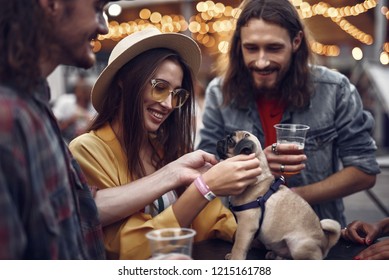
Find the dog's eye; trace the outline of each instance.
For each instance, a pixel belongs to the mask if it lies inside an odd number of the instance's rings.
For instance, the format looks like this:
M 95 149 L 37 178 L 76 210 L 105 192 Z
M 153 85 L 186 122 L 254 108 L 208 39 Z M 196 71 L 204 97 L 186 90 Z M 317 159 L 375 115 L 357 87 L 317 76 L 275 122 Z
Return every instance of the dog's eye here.
M 246 133 L 244 137 L 246 138 L 250 137 L 250 134 L 248 133 Z

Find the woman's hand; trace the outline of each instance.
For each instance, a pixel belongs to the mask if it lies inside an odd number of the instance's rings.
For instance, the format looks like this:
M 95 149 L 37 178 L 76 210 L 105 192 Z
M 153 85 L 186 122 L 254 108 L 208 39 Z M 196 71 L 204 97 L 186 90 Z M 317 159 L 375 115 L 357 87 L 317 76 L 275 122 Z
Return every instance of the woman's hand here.
M 362 251 L 356 256 L 355 255 L 354 259 L 359 260 L 389 260 L 389 239 L 385 239 L 383 240 L 378 242 L 371 245 L 367 248 Z
M 182 156 L 176 160 L 170 163 L 162 169 L 167 168 L 170 175 L 177 180 L 178 184 L 175 186 L 187 186 L 191 184 L 196 178 L 208 170 L 213 166 L 218 163 L 218 161 L 215 156 L 211 154 L 201 150 L 197 150 L 186 154 Z
M 367 245 L 371 245 L 365 249 L 353 258 L 356 259 L 370 260 L 377 259 L 389 259 L 389 239 L 386 239 L 373 244 L 372 244 L 375 240 L 383 235 L 383 230 L 382 223 L 379 222 L 375 223 L 369 223 L 361 221 L 354 221 L 345 228 L 341 230 L 342 238 L 357 243 Z
M 256 184 L 257 178 L 261 173 L 262 171 L 259 160 L 255 157 L 255 153 L 250 155 L 238 155 L 227 159 L 210 168 L 207 172 L 203 174 L 203 178 L 211 190 L 218 196 L 236 195 L 242 193 L 248 185 Z
M 380 237 L 382 233 L 382 229 L 380 227 L 378 223 L 369 223 L 361 221 L 353 221 L 352 223 L 348 224 L 348 226 L 342 230 L 341 234 L 343 239 L 350 241 L 361 244 L 368 245 L 372 244 L 376 239 Z

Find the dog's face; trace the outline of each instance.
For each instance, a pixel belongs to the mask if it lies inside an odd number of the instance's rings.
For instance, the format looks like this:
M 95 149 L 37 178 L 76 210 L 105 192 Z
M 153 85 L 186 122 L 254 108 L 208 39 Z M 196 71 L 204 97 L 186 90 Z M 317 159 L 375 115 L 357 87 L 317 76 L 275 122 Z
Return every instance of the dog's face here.
M 254 135 L 249 132 L 245 131 L 236 131 L 230 134 L 226 138 L 222 139 L 217 142 L 217 152 L 220 159 L 226 159 L 239 154 L 249 154 L 254 153 L 258 154 L 258 150 L 261 150 L 261 145 L 258 139 Z

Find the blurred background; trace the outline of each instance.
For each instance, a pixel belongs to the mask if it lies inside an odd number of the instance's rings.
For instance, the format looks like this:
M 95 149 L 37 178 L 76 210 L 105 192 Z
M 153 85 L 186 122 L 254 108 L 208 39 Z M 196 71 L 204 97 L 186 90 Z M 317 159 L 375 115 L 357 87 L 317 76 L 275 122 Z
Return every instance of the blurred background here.
M 389 15 L 388 0 L 305 0 L 290 0 L 297 9 L 310 34 L 310 45 L 317 63 L 335 69 L 349 77 L 356 86 L 362 98 L 365 108 L 375 116 L 376 124 L 373 134 L 379 148 L 377 155 L 382 168 L 377 184 L 371 191 L 353 195 L 345 199 L 347 213 L 349 221 L 359 218 L 372 221 L 388 216 L 389 199 L 389 91 L 387 84 L 389 77 Z M 163 32 L 179 32 L 190 36 L 200 44 L 203 56 L 202 66 L 198 75 L 200 86 L 205 87 L 214 76 L 213 65 L 219 55 L 226 52 L 228 48 L 228 37 L 233 29 L 241 0 L 206 1 L 190 0 L 134 0 L 114 2 L 107 5 L 106 16 L 109 27 L 109 33 L 98 38 L 94 43 L 94 48 L 97 58 L 97 64 L 91 69 L 84 71 L 71 67 L 59 66 L 49 78 L 52 89 L 52 104 L 63 94 L 72 93 L 78 75 L 87 75 L 89 79 L 94 80 L 105 66 L 112 47 L 125 36 L 152 25 L 157 27 Z

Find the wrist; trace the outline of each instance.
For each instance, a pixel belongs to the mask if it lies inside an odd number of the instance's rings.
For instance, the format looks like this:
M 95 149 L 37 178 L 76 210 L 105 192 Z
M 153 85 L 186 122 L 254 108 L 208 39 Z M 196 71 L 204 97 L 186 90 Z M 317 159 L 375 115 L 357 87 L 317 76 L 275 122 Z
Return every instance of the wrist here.
M 183 182 L 183 173 L 181 169 L 176 167 L 174 161 L 166 165 L 157 171 L 162 171 L 162 177 L 166 177 L 170 178 L 170 182 L 174 184 L 174 186 L 177 186 L 184 185 Z
M 209 201 L 211 201 L 216 198 L 216 196 L 210 189 L 203 179 L 201 175 L 194 180 L 194 184 L 197 189 L 204 197 L 206 199 Z
M 384 219 L 376 223 L 379 231 L 379 235 L 381 235 L 377 238 L 385 236 L 389 234 L 389 219 L 387 218 L 388 219 Z

